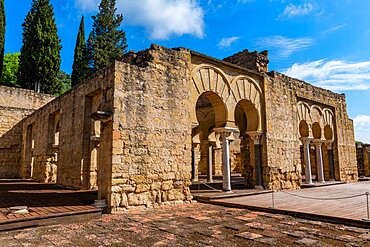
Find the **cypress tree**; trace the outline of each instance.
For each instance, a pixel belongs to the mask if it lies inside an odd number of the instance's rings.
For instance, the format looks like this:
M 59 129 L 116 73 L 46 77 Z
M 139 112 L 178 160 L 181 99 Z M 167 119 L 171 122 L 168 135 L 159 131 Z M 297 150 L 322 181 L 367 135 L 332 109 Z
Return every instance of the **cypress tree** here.
M 81 82 L 88 74 L 89 73 L 89 69 L 87 49 L 85 38 L 84 21 L 84 16 L 82 16 L 81 22 L 79 27 L 79 31 L 77 37 L 74 56 L 74 60 L 72 68 L 73 69 L 71 78 L 72 80 L 72 86 L 74 86 Z
M 6 24 L 5 13 L 4 0 L 0 0 L 0 79 L 2 76 L 3 67 L 4 61 L 4 57 L 5 39 L 5 28 Z
M 18 83 L 24 88 L 31 89 L 35 89 L 44 93 L 57 94 L 61 91 L 61 86 L 57 79 L 57 75 L 59 71 L 61 61 L 60 54 L 61 47 L 60 40 L 57 34 L 57 28 L 55 21 L 53 8 L 49 0 L 33 0 L 31 9 L 27 15 L 23 26 L 23 45 L 21 49 L 21 53 L 18 74 Z
M 93 16 L 93 27 L 89 37 L 88 42 L 89 63 L 94 72 L 101 69 L 112 63 L 117 59 L 121 57 L 125 54 L 127 49 L 126 36 L 124 30 L 118 30 L 123 20 L 123 16 L 119 14 L 116 14 L 116 0 L 102 0 L 99 6 L 99 13 L 95 16 Z

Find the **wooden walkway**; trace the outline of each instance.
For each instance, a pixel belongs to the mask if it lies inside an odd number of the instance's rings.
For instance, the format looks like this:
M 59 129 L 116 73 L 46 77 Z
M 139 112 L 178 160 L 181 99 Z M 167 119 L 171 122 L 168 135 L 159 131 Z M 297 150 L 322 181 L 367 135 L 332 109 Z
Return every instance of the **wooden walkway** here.
M 362 220 L 367 217 L 367 205 L 365 193 L 370 191 L 370 181 L 362 182 L 321 187 L 310 188 L 298 190 L 293 190 L 274 193 L 274 202 L 275 208 L 270 208 L 273 206 L 272 199 L 272 193 L 229 198 L 211 199 L 210 203 L 227 206 L 232 206 L 266 211 L 280 213 L 290 214 L 299 216 L 299 215 L 311 218 L 315 218 L 323 220 L 327 220 L 340 223 L 350 223 L 354 225 L 368 226 L 370 229 L 370 223 Z
M 52 184 L 45 184 L 24 180 L 0 180 L 0 230 L 7 230 L 38 225 L 42 225 L 60 223 L 64 221 L 68 222 L 81 219 L 89 219 L 97 217 L 101 215 L 101 211 L 91 205 L 97 197 L 97 192 L 63 189 L 59 188 Z M 21 214 L 12 214 L 8 208 L 15 206 L 27 206 L 29 213 Z

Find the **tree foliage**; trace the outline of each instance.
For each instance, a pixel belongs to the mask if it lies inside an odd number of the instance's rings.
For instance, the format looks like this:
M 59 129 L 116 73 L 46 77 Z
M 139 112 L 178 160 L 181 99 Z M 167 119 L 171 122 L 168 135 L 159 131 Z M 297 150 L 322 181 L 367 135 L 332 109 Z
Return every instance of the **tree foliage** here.
M 57 75 L 57 79 L 59 84 L 61 85 L 61 90 L 55 95 L 60 95 L 71 89 L 71 85 L 72 81 L 71 80 L 71 76 L 63 71 L 61 70 L 60 70 Z
M 11 54 L 9 53 L 4 56 L 4 64 L 2 72 L 1 82 L 0 84 L 8 86 L 18 86 L 17 80 L 17 76 L 19 64 L 19 59 L 20 53 L 15 53 Z
M 5 30 L 6 22 L 5 13 L 4 0 L 0 0 L 0 77 L 2 77 L 3 66 L 4 62 L 4 57 L 5 39 Z
M 79 27 L 79 31 L 77 37 L 74 56 L 74 60 L 72 68 L 73 69 L 72 74 L 72 86 L 74 86 L 81 82 L 89 73 L 89 68 L 88 59 L 87 48 L 85 38 L 84 17 L 82 16 L 81 22 Z
M 117 59 L 121 57 L 126 53 L 127 45 L 126 36 L 124 30 L 118 30 L 123 20 L 123 16 L 119 14 L 116 14 L 116 0 L 102 0 L 99 6 L 99 13 L 95 16 L 93 16 L 93 27 L 88 40 L 89 65 L 93 68 L 93 72 L 101 69 L 112 63 Z
M 21 49 L 18 76 L 18 82 L 21 87 L 29 89 L 35 89 L 35 84 L 39 82 L 41 93 L 58 94 L 62 88 L 57 79 L 57 75 L 59 71 L 61 62 L 60 53 L 61 47 L 59 38 L 57 34 L 57 28 L 55 21 L 53 8 L 49 0 L 33 0 L 31 9 L 25 19 L 23 26 L 23 45 Z

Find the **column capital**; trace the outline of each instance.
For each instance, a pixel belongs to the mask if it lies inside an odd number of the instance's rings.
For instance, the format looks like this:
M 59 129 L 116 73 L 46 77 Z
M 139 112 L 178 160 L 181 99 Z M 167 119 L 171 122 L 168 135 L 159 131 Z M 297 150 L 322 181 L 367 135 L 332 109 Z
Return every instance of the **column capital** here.
M 214 132 L 219 134 L 223 137 L 221 138 L 225 138 L 227 139 L 234 133 L 239 133 L 239 130 L 237 128 L 225 127 L 219 127 L 212 130 L 216 131 Z
M 211 146 L 212 144 L 216 149 L 220 149 L 221 147 L 220 138 L 220 134 L 215 132 L 214 130 L 208 137 L 208 140 Z
M 247 135 L 251 138 L 255 145 L 257 145 L 261 143 L 261 139 L 263 132 L 261 131 L 249 131 L 251 132 L 246 132 Z
M 318 139 L 313 139 L 312 142 L 315 146 L 322 146 L 322 145 L 324 142 L 324 140 Z
M 324 141 L 325 145 L 326 145 L 328 150 L 332 150 L 333 148 L 333 143 L 335 142 L 331 141 Z
M 301 137 L 299 138 L 302 143 L 302 144 L 307 145 L 308 145 L 312 142 L 313 138 L 307 137 Z

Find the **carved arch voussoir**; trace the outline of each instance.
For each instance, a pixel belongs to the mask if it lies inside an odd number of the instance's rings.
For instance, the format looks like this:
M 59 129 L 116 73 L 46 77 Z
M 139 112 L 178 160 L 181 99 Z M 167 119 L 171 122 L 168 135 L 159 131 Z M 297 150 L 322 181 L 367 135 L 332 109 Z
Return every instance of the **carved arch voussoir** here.
M 192 82 L 198 96 L 205 92 L 209 91 L 213 92 L 217 94 L 225 101 L 229 97 L 230 93 L 230 84 L 225 73 L 221 70 L 214 66 L 208 64 L 204 65 L 205 64 L 197 66 L 191 71 Z
M 256 109 L 259 109 L 261 104 L 262 96 L 262 91 L 257 81 L 250 77 L 242 75 L 236 77 L 232 80 L 230 84 L 231 86 L 231 92 L 235 102 L 239 102 L 241 100 L 246 99 L 253 103 L 255 105 Z
M 309 105 L 306 103 L 301 101 L 297 103 L 298 116 L 299 122 L 302 121 L 306 121 L 306 123 L 310 125 L 312 123 L 311 116 L 311 109 Z

